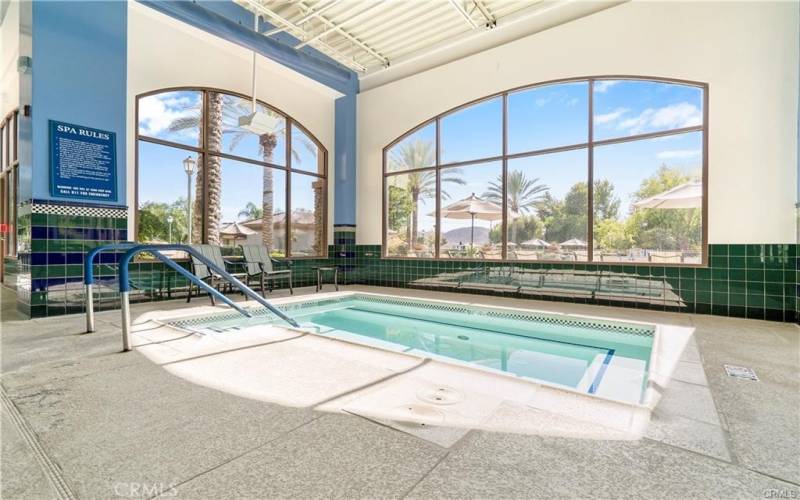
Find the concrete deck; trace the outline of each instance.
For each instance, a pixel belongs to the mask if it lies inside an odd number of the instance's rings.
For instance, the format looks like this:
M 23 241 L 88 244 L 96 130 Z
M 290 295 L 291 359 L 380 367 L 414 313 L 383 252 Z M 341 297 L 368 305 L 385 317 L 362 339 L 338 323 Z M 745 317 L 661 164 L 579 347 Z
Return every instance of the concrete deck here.
M 740 498 L 800 498 L 800 327 L 789 324 L 486 297 L 484 303 L 694 327 L 695 344 L 688 346 L 665 388 L 644 437 L 634 440 L 609 440 L 471 430 L 457 434 L 454 444 L 443 446 L 401 430 L 388 423 L 243 398 L 192 383 L 173 375 L 136 352 L 122 353 L 118 311 L 97 314 L 98 332 L 85 336 L 83 315 L 23 321 L 10 312 L 12 295 L 3 290 L 2 346 L 2 498 L 106 498 L 110 497 L 251 498 L 551 498 L 555 497 Z M 727 377 L 723 363 L 753 368 L 761 379 L 755 382 Z M 133 318 L 149 311 L 186 307 L 182 300 L 133 306 Z M 381 293 L 418 294 L 407 290 L 353 287 Z M 457 294 L 425 293 L 445 300 L 466 300 Z M 513 420 L 513 405 L 497 410 Z

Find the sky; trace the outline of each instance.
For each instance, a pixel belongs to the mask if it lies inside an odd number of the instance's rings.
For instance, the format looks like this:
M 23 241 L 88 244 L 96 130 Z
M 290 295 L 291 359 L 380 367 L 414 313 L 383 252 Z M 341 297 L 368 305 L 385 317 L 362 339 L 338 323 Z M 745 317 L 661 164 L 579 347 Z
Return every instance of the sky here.
M 594 84 L 594 140 L 599 141 L 693 126 L 702 124 L 702 90 L 693 86 L 641 81 L 599 80 Z M 588 81 L 548 85 L 511 93 L 508 98 L 508 152 L 512 154 L 585 143 L 589 136 Z M 683 134 L 594 147 L 594 172 L 596 180 L 607 179 L 614 183 L 616 196 L 621 200 L 620 214 L 624 216 L 630 213 L 633 193 L 638 190 L 643 180 L 655 173 L 661 165 L 680 168 L 688 173 L 699 173 L 702 165 L 702 134 L 697 131 Z M 502 99 L 497 97 L 455 112 L 441 118 L 441 155 L 443 164 L 502 155 Z M 509 160 L 509 171 L 522 170 L 528 178 L 537 178 L 548 187 L 552 196 L 562 198 L 575 183 L 588 181 L 588 156 L 586 148 Z M 451 202 L 475 192 L 479 197 L 496 177 L 495 170 L 482 164 L 464 166 L 459 169 L 467 185 L 447 187 L 453 196 Z M 435 139 L 435 128 L 432 123 L 404 140 Z M 443 229 L 448 231 L 448 222 L 443 220 Z
M 698 125 L 702 124 L 702 90 L 693 86 L 641 81 L 599 80 L 594 83 L 594 141 Z M 588 82 L 574 82 L 548 85 L 510 93 L 508 99 L 508 149 L 511 154 L 588 142 Z M 631 195 L 661 164 L 699 173 L 702 162 L 702 135 L 698 131 L 679 135 L 596 147 L 594 157 L 595 179 L 610 179 L 622 203 L 620 213 L 625 216 L 630 211 Z M 502 155 L 502 98 L 492 98 L 441 118 L 441 155 L 443 164 Z M 150 201 L 172 202 L 186 193 L 186 177 L 181 162 L 187 156 L 196 156 L 190 151 L 141 142 L 139 146 L 139 203 Z M 139 108 L 139 129 L 141 134 L 188 145 L 199 145 L 200 130 L 196 128 L 170 132 L 169 127 L 176 119 L 200 115 L 200 92 L 176 91 L 141 98 Z M 586 181 L 588 173 L 586 149 L 509 160 L 509 171 L 517 169 L 547 185 L 552 196 L 561 199 L 575 182 Z M 235 220 L 249 200 L 261 206 L 261 173 L 258 166 L 226 159 L 223 165 L 223 221 Z M 448 185 L 447 190 L 451 196 L 443 205 L 468 196 L 473 192 L 480 197 L 500 172 L 499 163 L 462 166 L 459 170 L 466 185 Z M 292 138 L 295 167 L 314 171 L 318 166 L 316 148 L 309 137 L 295 126 Z M 223 141 L 223 151 L 260 160 L 257 136 L 250 134 L 225 134 Z M 294 174 L 292 198 L 296 208 L 313 208 L 311 177 Z M 249 111 L 249 100 L 226 96 L 226 128 L 233 129 L 236 117 Z M 275 164 L 285 165 L 286 132 L 278 134 L 279 140 L 271 158 Z M 419 140 L 435 141 L 435 127 L 430 123 L 402 141 Z M 420 228 L 433 227 L 433 218 L 426 215 L 436 206 L 431 198 L 421 209 Z M 463 226 L 463 221 L 443 221 L 443 230 Z M 276 208 L 285 194 L 276 186 Z M 285 122 L 277 115 L 279 130 L 285 130 Z
M 189 155 L 197 160 L 197 154 L 191 151 L 141 141 L 139 145 L 139 205 L 149 201 L 171 203 L 180 197 L 186 197 L 187 178 L 181 162 Z M 170 131 L 170 126 L 176 119 L 200 116 L 201 93 L 194 91 L 175 91 L 144 97 L 139 102 L 139 133 L 145 135 L 185 145 L 198 146 L 200 135 L 199 126 L 179 131 Z M 227 222 L 243 219 L 237 215 L 250 201 L 261 207 L 263 176 L 260 167 L 246 162 L 223 159 L 222 204 L 222 221 Z M 243 132 L 235 126 L 236 118 L 251 111 L 251 102 L 234 96 L 226 96 L 224 103 L 225 129 L 233 132 L 223 135 L 223 152 L 257 160 L 263 160 L 259 147 L 258 135 Z M 292 127 L 293 168 L 317 172 L 317 147 L 312 139 L 299 127 Z M 292 197 L 294 208 L 313 209 L 313 192 L 309 186 L 317 178 L 296 173 L 293 178 Z M 276 165 L 286 166 L 286 121 L 280 116 L 259 103 L 259 110 L 273 115 L 277 120 L 278 140 L 270 161 Z M 275 170 L 275 210 L 285 210 L 285 172 Z

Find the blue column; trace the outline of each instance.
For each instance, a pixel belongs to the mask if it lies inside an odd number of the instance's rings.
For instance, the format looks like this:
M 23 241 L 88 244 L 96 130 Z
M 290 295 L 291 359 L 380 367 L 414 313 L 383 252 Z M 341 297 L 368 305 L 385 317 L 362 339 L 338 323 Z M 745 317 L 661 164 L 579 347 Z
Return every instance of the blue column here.
M 65 2 L 37 1 L 32 3 L 32 59 L 33 63 L 32 106 L 32 197 L 41 200 L 51 199 L 49 185 L 49 120 L 56 120 L 116 133 L 117 201 L 109 204 L 126 205 L 126 115 L 127 91 L 127 3 L 114 1 L 75 1 Z
M 334 208 L 334 225 L 356 225 L 356 144 L 357 98 L 354 93 L 337 99 L 335 103 L 335 149 L 334 172 L 335 193 Z

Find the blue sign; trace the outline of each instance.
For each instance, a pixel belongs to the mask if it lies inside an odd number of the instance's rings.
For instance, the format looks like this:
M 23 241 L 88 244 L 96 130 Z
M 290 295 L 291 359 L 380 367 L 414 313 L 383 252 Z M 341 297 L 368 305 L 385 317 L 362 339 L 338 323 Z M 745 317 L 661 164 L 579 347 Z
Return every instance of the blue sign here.
M 49 124 L 50 134 L 50 193 L 52 197 L 85 199 L 95 201 L 117 201 L 116 162 L 116 133 L 50 120 Z

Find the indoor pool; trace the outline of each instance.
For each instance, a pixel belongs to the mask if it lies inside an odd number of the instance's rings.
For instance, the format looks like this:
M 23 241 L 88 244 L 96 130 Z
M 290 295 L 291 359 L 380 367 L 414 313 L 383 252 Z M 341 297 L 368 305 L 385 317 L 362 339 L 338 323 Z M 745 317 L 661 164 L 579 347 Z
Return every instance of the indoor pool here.
M 640 403 L 645 388 L 654 331 L 654 326 L 607 321 L 567 315 L 536 313 L 530 311 L 471 306 L 464 304 L 363 294 L 357 293 L 334 298 L 305 300 L 277 306 L 313 333 L 453 362 L 466 363 L 592 394 L 624 394 L 623 399 Z M 258 315 L 248 318 L 226 313 L 172 322 L 177 326 L 198 331 L 225 332 L 279 321 L 259 310 Z M 612 383 L 622 387 L 607 388 Z

